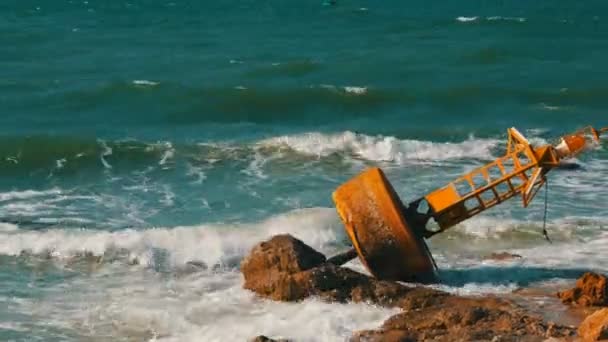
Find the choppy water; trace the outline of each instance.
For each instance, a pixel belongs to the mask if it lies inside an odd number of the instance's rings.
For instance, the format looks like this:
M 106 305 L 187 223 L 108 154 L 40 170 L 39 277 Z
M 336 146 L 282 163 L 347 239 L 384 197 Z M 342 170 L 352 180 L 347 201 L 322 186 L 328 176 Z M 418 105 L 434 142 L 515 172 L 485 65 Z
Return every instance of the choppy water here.
M 202 341 L 244 340 L 259 334 L 289 337 L 304 341 L 343 340 L 354 330 L 378 326 L 392 311 L 364 305 L 328 305 L 312 299 L 302 304 L 270 303 L 242 290 L 238 262 L 255 243 L 276 233 L 289 232 L 328 254 L 344 249 L 348 243 L 331 201 L 331 191 L 370 164 L 383 167 L 404 201 L 409 201 L 504 153 L 507 127 L 515 126 L 538 144 L 588 124 L 608 126 L 607 4 L 603 1 L 535 3 L 385 1 L 339 0 L 333 7 L 320 1 L 119 1 L 11 0 L 0 3 L 0 219 L 0 340 L 88 341 L 125 340 Z M 575 278 L 584 269 L 608 271 L 606 184 L 608 156 L 605 144 L 578 159 L 581 169 L 554 171 L 550 176 L 549 230 L 555 244 L 548 244 L 541 235 L 543 207 L 542 198 L 525 211 L 515 199 L 489 211 L 430 241 L 447 290 L 465 293 L 508 292 L 518 287 Z M 504 264 L 481 260 L 494 249 L 517 252 L 525 258 Z M 199 271 L 187 262 L 200 260 L 210 268 Z

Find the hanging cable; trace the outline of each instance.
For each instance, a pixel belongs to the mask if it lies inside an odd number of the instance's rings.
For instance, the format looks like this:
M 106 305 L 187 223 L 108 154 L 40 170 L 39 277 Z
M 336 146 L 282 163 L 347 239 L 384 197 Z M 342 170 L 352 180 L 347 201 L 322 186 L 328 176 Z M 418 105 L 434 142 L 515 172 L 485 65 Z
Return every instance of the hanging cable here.
M 551 239 L 549 238 L 548 233 L 546 229 L 547 216 L 548 208 L 548 195 L 549 185 L 548 180 L 546 180 L 545 189 L 544 213 L 543 222 L 543 228 L 542 232 L 546 240 L 550 243 L 552 243 Z

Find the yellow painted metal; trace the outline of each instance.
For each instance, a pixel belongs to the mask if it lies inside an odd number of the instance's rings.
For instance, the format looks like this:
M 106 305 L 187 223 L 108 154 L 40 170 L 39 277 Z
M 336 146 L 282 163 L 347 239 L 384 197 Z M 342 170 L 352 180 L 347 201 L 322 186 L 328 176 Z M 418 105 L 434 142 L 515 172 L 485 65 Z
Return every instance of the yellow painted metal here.
M 424 240 L 414 229 L 415 222 L 411 219 L 407 221 L 402 203 L 381 169 L 377 168 L 370 168 L 342 185 L 334 192 L 333 197 L 338 212 L 344 224 L 348 235 L 360 259 L 372 275 L 380 279 L 422 282 L 429 282 L 435 280 L 434 265 L 432 259 Z
M 586 128 L 569 135 L 562 137 L 557 146 L 547 145 L 533 147 L 527 139 L 518 131 L 514 128 L 508 129 L 508 136 L 507 151 L 505 155 L 486 165 L 476 169 L 455 180 L 444 187 L 427 194 L 425 198 L 432 210 L 431 216 L 435 219 L 442 231 L 504 201 L 516 195 L 521 194 L 524 208 L 528 206 L 534 197 L 546 182 L 545 175 L 553 168 L 558 166 L 561 160 L 573 157 L 583 151 L 594 141 L 598 141 L 601 133 L 608 131 L 608 127 L 597 131 L 591 127 Z
M 434 280 L 435 271 L 434 262 L 424 240 L 425 239 L 517 195 L 521 195 L 524 208 L 528 205 L 546 182 L 545 175 L 552 169 L 558 166 L 561 160 L 573 157 L 584 150 L 590 144 L 598 141 L 601 134 L 608 131 L 608 127 L 598 130 L 590 127 L 563 137 L 556 145 L 533 146 L 515 127 L 508 129 L 508 141 L 505 155 L 456 179 L 448 184 L 405 206 L 401 201 L 380 168 L 370 168 L 340 186 L 333 194 L 333 198 L 348 235 L 359 257 L 370 273 L 381 279 L 424 282 Z M 439 231 L 429 231 L 425 226 L 431 217 L 438 223 Z M 428 210 L 423 213 L 417 211 L 423 201 L 427 202 Z

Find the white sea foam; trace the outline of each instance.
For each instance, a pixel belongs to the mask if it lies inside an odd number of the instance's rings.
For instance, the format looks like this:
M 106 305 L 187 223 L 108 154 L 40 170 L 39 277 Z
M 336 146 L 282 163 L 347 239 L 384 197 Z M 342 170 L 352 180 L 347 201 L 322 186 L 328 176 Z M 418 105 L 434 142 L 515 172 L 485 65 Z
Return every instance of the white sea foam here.
M 30 316 L 33 322 L 43 319 L 47 326 L 74 331 L 81 336 L 110 336 L 162 341 L 211 341 L 246 340 L 260 334 L 295 339 L 299 341 L 346 340 L 355 330 L 375 328 L 397 311 L 365 304 L 328 304 L 316 299 L 311 299 L 298 303 L 281 303 L 262 299 L 242 288 L 243 276 L 233 268 L 255 243 L 278 233 L 291 233 L 317 249 L 331 252 L 343 231 L 334 209 L 314 208 L 286 213 L 255 224 L 184 227 L 138 231 L 102 232 L 63 230 L 59 229 L 42 232 L 0 232 L 0 254 L 16 255 L 25 252 L 46 254 L 57 261 L 71 259 L 84 253 L 108 256 L 116 249 L 128 249 L 129 259 L 159 265 L 151 259 L 161 250 L 168 254 L 176 275 L 166 278 L 163 274 L 115 262 L 105 263 L 89 276 L 67 279 L 56 286 L 48 287 L 43 298 L 34 302 L 26 300 L 14 305 L 13 312 Z M 221 271 L 202 271 L 190 274 L 179 272 L 187 261 L 200 261 L 208 265 L 220 265 L 228 263 Z
M 249 291 L 242 289 L 242 277 L 237 272 L 209 273 L 204 272 L 168 280 L 154 274 L 116 270 L 110 274 L 108 268 L 91 276 L 66 283 L 41 300 L 24 302 L 17 308 L 21 313 L 43 317 L 45 324 L 76 331 L 85 336 L 112 336 L 116 338 L 127 337 L 131 339 L 163 341 L 245 341 L 261 334 L 277 338 L 281 337 L 304 341 L 334 341 L 347 340 L 356 330 L 377 328 L 386 318 L 399 311 L 363 304 L 328 304 L 312 298 L 298 303 L 284 303 L 261 299 Z
M 243 280 L 240 273 L 233 269 L 254 244 L 277 233 L 291 233 L 325 254 L 344 247 L 335 244 L 343 238 L 343 229 L 333 208 L 312 208 L 283 214 L 253 224 L 213 225 L 113 232 L 94 231 L 53 230 L 38 232 L 0 231 L 0 254 L 17 255 L 23 251 L 48 255 L 57 261 L 86 253 L 107 256 L 117 249 L 127 249 L 130 258 L 158 268 L 155 255 L 167 255 L 174 270 L 169 278 L 161 272 L 154 272 L 116 262 L 105 264 L 87 276 L 68 279 L 56 286 L 47 287 L 45 296 L 34 301 L 23 301 L 13 306 L 16 313 L 33 316 L 51 326 L 76 331 L 83 336 L 110 336 L 162 341 L 211 341 L 246 340 L 261 334 L 304 341 L 347 340 L 355 330 L 375 328 L 396 311 L 363 304 L 327 304 L 313 298 L 299 303 L 280 303 L 261 299 L 242 288 Z M 448 271 L 459 271 L 465 278 L 464 285 L 459 278 L 435 287 L 450 292 L 467 295 L 487 293 L 508 293 L 517 288 L 516 277 L 545 280 L 552 276 L 553 268 L 591 267 L 606 270 L 606 258 L 601 255 L 608 255 L 608 232 L 601 232 L 592 238 L 564 243 L 536 245 L 530 248 L 508 250 L 522 255 L 523 259 L 507 264 L 502 263 L 488 264 L 481 260 L 480 256 L 461 258 L 446 250 L 433 250 L 441 267 Z M 202 271 L 190 274 L 179 272 L 187 261 L 200 261 L 208 265 L 225 265 L 220 271 Z M 496 279 L 483 277 L 485 267 L 490 268 L 489 275 L 504 274 Z M 346 265 L 362 271 L 362 265 L 355 260 Z M 511 266 L 519 267 L 516 275 L 507 274 Z M 452 244 L 455 250 L 463 249 L 462 244 Z
M 58 169 L 62 169 L 67 161 L 66 158 L 64 158 L 56 160 L 56 168 Z
M 175 150 L 170 142 L 166 142 L 162 145 L 165 150 L 159 162 L 159 165 L 164 165 L 168 162 L 167 161 L 173 158 L 175 154 Z
M 489 17 L 482 18 L 482 20 L 491 21 L 506 21 L 525 22 L 527 18 L 519 17 L 513 17 L 491 16 L 487 16 Z M 464 16 L 460 16 L 455 19 L 460 22 L 471 22 L 476 21 L 480 18 L 477 16 L 472 16 L 468 17 Z
M 479 18 L 476 16 L 470 17 L 460 16 L 456 18 L 457 21 L 462 22 L 470 22 L 475 21 Z
M 261 179 L 267 179 L 268 177 L 263 170 L 264 165 L 271 159 L 269 158 L 265 158 L 259 151 L 255 151 L 253 158 L 246 169 L 242 170 L 241 172 L 247 175 Z
M 135 85 L 142 86 L 155 86 L 159 84 L 160 83 L 148 80 L 134 80 L 131 82 Z
M 17 231 L 18 231 L 18 226 L 14 224 L 6 223 L 0 223 L 0 233 L 11 233 Z
M 356 95 L 363 95 L 367 94 L 368 90 L 367 87 L 348 86 L 345 86 L 344 88 L 345 92 Z
M 513 251 L 518 254 L 522 255 L 527 265 L 534 266 L 567 269 L 581 269 L 594 270 L 604 272 L 608 272 L 608 232 L 602 231 L 595 234 L 591 235 L 566 242 L 559 243 L 538 245 L 533 248 L 515 249 Z
M 8 192 L 0 193 L 0 201 L 19 200 L 30 199 L 34 198 L 45 197 L 62 194 L 61 190 L 57 188 L 52 188 L 52 189 L 40 191 L 38 190 L 30 190 L 12 191 Z
M 111 156 L 113 152 L 111 147 L 108 146 L 104 140 L 100 140 L 98 141 L 103 150 L 100 156 L 100 159 L 104 167 L 111 170 L 112 166 L 106 161 L 105 157 Z
M 469 219 L 452 228 L 450 232 L 467 235 L 471 237 L 483 239 L 502 239 L 509 235 L 511 240 L 516 235 L 526 236 L 535 235 L 542 241 L 542 209 L 534 212 L 525 212 L 529 215 L 537 216 L 535 219 L 523 217 L 517 219 L 513 216 L 518 216 L 511 213 L 499 216 L 480 215 Z M 547 229 L 561 239 L 572 239 L 582 232 L 599 231 L 603 225 L 601 217 L 581 217 L 569 216 L 564 218 L 559 218 L 547 221 Z M 542 208 L 542 203 L 537 203 L 540 209 Z M 512 205 L 519 205 L 517 202 Z
M 300 153 L 321 157 L 341 152 L 351 153 L 358 157 L 368 160 L 377 161 L 388 161 L 402 164 L 420 161 L 436 161 L 465 158 L 493 159 L 491 150 L 499 141 L 491 139 L 476 139 L 472 137 L 464 141 L 453 143 L 441 143 L 428 141 L 410 140 L 403 140 L 388 136 L 370 136 L 347 131 L 342 133 L 330 134 L 317 133 L 317 132 L 271 138 L 258 142 L 263 146 L 284 146 Z
M 203 168 L 198 166 L 195 166 L 189 163 L 187 165 L 187 170 L 186 175 L 189 176 L 196 178 L 191 182 L 194 184 L 202 184 L 207 178 L 207 177 Z
M 525 22 L 526 20 L 526 18 L 520 17 L 509 17 L 495 16 L 491 16 L 486 18 L 489 21 L 510 21 Z
M 562 109 L 562 107 L 558 106 L 551 105 L 544 103 L 542 103 L 540 104 L 543 109 L 550 111 L 557 111 Z
M 65 229 L 55 229 L 44 231 L 24 231 L 19 233 L 0 231 L 0 254 L 9 255 L 18 255 L 24 252 L 41 255 L 49 255 L 58 259 L 63 259 L 86 254 L 101 256 L 105 254 L 126 253 L 129 260 L 145 265 L 154 265 L 154 250 L 163 250 L 169 254 L 170 265 L 182 265 L 190 261 L 201 261 L 210 266 L 233 265 L 256 243 L 263 239 L 279 233 L 290 233 L 318 249 L 331 249 L 343 232 L 334 209 L 326 208 L 299 210 L 276 216 L 262 222 L 247 224 L 223 225 L 210 225 L 140 230 L 100 231 Z

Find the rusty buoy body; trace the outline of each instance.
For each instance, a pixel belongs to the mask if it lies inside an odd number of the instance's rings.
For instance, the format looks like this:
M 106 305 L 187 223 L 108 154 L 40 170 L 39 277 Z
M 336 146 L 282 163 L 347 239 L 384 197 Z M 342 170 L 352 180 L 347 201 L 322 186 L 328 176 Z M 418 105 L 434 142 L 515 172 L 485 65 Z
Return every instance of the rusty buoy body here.
M 414 282 L 432 282 L 436 280 L 436 269 L 433 259 L 424 239 L 429 238 L 517 195 L 522 195 L 523 206 L 527 207 L 538 192 L 546 183 L 546 175 L 550 170 L 559 167 L 561 163 L 600 143 L 600 136 L 608 131 L 608 126 L 598 130 L 590 126 L 571 134 L 563 136 L 556 145 L 533 146 L 515 127 L 508 129 L 507 153 L 492 162 L 478 168 L 412 202 L 406 207 L 401 201 L 384 174 L 379 168 L 370 168 L 341 185 L 333 194 L 333 200 L 357 255 L 371 274 L 380 279 Z M 355 257 L 355 252 L 349 251 L 330 260 L 338 265 Z M 430 231 L 425 225 L 431 217 L 437 223 L 438 229 Z M 425 203 L 426 212 L 418 212 L 421 203 Z
M 408 222 L 402 202 L 387 179 L 382 170 L 378 168 L 370 168 L 342 185 L 334 192 L 333 197 L 338 212 L 344 224 L 347 233 L 362 263 L 373 276 L 379 279 L 425 283 L 434 281 L 436 276 L 434 264 L 430 253 L 423 238 Z

